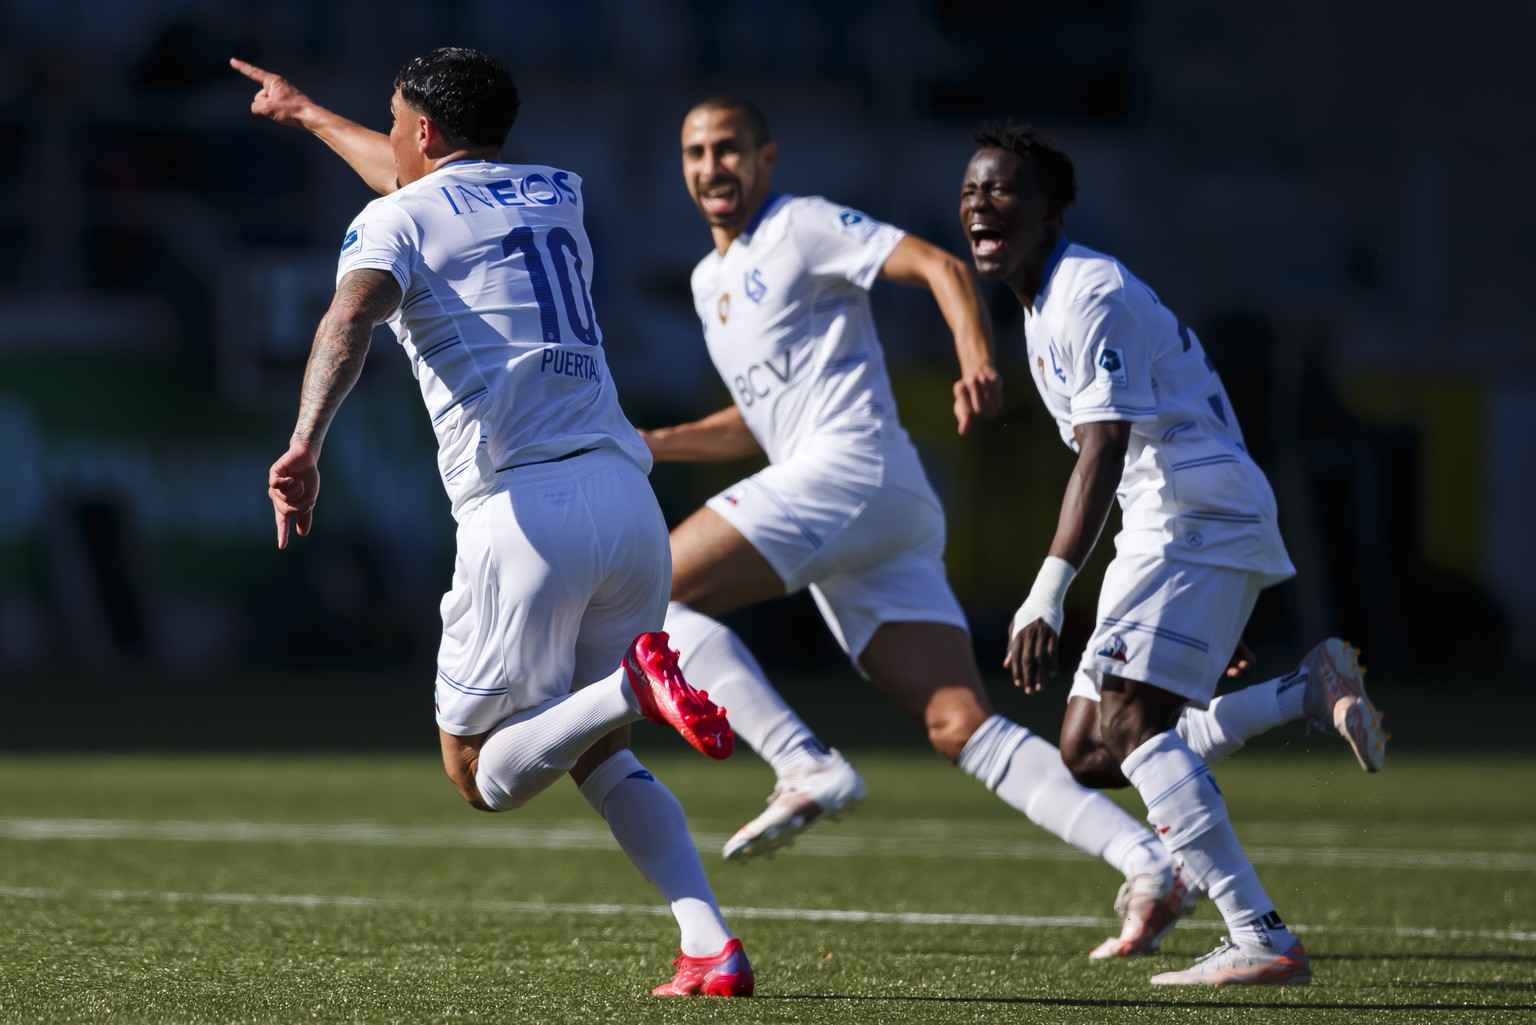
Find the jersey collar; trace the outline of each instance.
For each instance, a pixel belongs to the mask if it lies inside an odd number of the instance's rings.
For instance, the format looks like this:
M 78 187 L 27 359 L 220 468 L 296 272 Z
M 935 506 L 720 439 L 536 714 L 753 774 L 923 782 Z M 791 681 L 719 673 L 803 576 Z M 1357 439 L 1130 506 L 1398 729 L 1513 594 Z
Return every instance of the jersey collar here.
M 1042 269 L 1034 303 L 1034 311 L 1038 313 L 1043 306 L 1043 298 L 1049 287 L 1049 283 L 1060 263 L 1069 244 L 1067 237 L 1063 234 L 1053 248 Z
M 741 234 L 745 237 L 750 238 L 767 214 L 778 202 L 782 198 L 780 193 L 772 190 L 765 198 L 759 208 L 754 214 Z

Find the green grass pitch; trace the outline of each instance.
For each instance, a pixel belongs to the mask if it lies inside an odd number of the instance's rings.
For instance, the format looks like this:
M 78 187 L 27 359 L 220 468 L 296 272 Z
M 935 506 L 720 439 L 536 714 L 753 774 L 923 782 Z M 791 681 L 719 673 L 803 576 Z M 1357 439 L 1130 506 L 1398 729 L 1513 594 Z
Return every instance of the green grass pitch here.
M 1314 955 L 1311 988 L 1168 990 L 1146 984 L 1153 972 L 1184 966 L 1217 942 L 1220 922 L 1207 902 L 1170 936 L 1161 955 L 1134 963 L 1090 964 L 1083 953 L 1111 932 L 1116 873 L 1044 834 L 934 755 L 916 752 L 852 752 L 871 785 L 867 808 L 840 824 L 820 826 L 777 860 L 740 866 L 719 859 L 722 839 L 759 808 L 772 779 L 750 752 L 719 765 L 650 737 L 641 757 L 682 798 L 719 897 L 759 972 L 756 1000 L 651 999 L 648 989 L 670 977 L 676 927 L 576 792 L 564 782 L 520 812 L 490 817 L 463 808 L 430 753 L 393 756 L 4 756 L 0 771 L 0 1022 L 506 1022 L 528 1025 L 605 1022 L 1486 1022 L 1536 1019 L 1536 760 L 1437 756 L 1394 760 L 1380 776 L 1361 774 L 1342 749 L 1244 753 L 1216 767 L 1236 825 L 1278 907 Z

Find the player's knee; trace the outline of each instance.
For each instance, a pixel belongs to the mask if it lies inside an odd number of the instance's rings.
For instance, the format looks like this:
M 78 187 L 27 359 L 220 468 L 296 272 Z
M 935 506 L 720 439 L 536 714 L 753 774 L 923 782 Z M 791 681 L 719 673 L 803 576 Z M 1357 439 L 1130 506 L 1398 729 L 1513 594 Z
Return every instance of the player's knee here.
M 927 737 L 934 750 L 952 762 L 957 760 L 968 742 L 988 717 L 982 710 L 951 706 L 942 708 L 931 708 L 926 718 Z
M 482 771 L 476 775 L 472 783 L 473 795 L 465 795 L 471 807 L 488 812 L 502 812 L 516 810 L 528 802 L 528 797 L 514 792 L 511 788 L 503 786 L 491 775 Z
M 1092 731 L 1073 728 L 1075 722 L 1069 718 L 1061 734 L 1060 749 L 1063 763 L 1076 782 L 1083 786 L 1095 789 L 1107 789 L 1123 787 L 1127 784 L 1117 764 L 1099 739 L 1096 715 L 1092 722 Z
M 1090 752 L 1076 752 L 1070 758 L 1064 747 L 1063 761 L 1073 778 L 1079 785 L 1098 790 L 1125 788 L 1128 783 L 1114 758 L 1103 747 Z
M 487 805 L 480 793 L 474 777 L 460 771 L 455 771 L 456 766 L 445 766 L 447 776 L 453 784 L 460 797 L 472 808 L 487 812 L 496 810 Z

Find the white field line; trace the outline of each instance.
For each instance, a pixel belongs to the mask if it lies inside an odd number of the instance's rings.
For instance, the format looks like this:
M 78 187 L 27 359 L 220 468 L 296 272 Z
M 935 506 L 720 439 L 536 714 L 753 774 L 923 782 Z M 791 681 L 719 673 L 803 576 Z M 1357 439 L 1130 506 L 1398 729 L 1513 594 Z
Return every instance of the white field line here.
M 371 823 L 303 823 L 98 819 L 0 819 L 0 840 L 31 841 L 156 841 L 189 843 L 282 844 L 562 850 L 612 849 L 612 835 L 597 821 L 525 826 L 510 816 L 504 828 L 390 826 Z M 881 825 L 868 833 L 823 829 L 802 838 L 795 848 L 797 857 L 863 858 L 885 856 L 1003 860 L 1086 860 L 1089 856 L 1022 823 L 1017 830 L 1037 838 L 1021 840 L 1002 833 L 992 824 L 962 824 L 934 820 Z M 1340 846 L 1346 837 L 1300 834 L 1291 845 L 1245 844 L 1252 861 L 1259 865 L 1306 865 L 1350 868 L 1536 872 L 1536 850 L 1518 843 L 1513 850 L 1441 849 Z M 725 836 L 695 833 L 695 841 L 705 852 L 717 851 Z M 1490 835 L 1483 839 L 1490 843 L 1517 838 Z M 1266 827 L 1261 834 L 1279 839 L 1279 832 Z M 1381 836 L 1402 843 L 1410 836 Z
M 0 899 L 25 900 L 88 900 L 133 903 L 201 903 L 231 905 L 356 909 L 473 911 L 479 914 L 576 915 L 600 917 L 667 916 L 672 912 L 664 906 L 491 900 L 476 901 L 291 894 L 207 893 L 167 891 L 85 890 L 0 886 Z M 722 907 L 725 917 L 738 920 L 788 920 L 859 924 L 868 923 L 905 925 L 1022 928 L 1087 928 L 1113 926 L 1112 920 L 1085 916 L 1042 916 L 900 912 L 791 908 Z M 1346 933 L 1446 940 L 1479 940 L 1536 944 L 1536 932 L 1500 930 L 1469 930 L 1357 925 L 1310 926 L 1291 924 L 1292 931 L 1306 933 Z M 1219 922 L 1185 921 L 1180 927 L 1220 931 L 1226 927 Z

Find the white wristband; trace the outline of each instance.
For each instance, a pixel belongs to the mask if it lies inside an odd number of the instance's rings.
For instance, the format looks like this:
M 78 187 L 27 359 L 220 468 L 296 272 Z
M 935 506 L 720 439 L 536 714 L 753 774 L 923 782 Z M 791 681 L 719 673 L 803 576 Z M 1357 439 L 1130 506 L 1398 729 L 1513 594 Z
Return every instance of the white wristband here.
M 1059 636 L 1064 616 L 1063 605 L 1066 592 L 1077 571 L 1067 560 L 1049 555 L 1044 561 L 1027 598 L 1014 615 L 1010 625 L 1010 641 L 1023 628 L 1036 620 L 1042 620 Z

